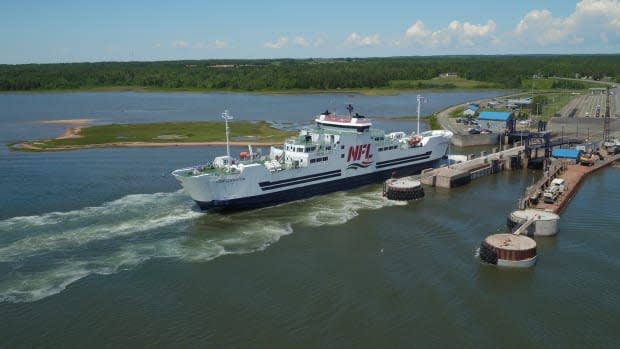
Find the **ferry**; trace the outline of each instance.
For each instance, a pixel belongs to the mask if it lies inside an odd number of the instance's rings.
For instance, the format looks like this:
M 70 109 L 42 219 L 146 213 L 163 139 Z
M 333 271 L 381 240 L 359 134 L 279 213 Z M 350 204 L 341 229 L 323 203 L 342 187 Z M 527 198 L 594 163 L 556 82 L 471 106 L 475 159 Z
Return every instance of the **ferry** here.
M 423 132 L 413 132 L 408 134 L 404 132 L 386 132 L 372 127 L 371 119 L 350 111 L 347 115 L 340 115 L 326 111 L 315 117 L 313 126 L 301 129 L 299 135 L 286 140 L 284 144 L 270 147 L 269 154 L 263 155 L 260 150 L 254 151 L 251 146 L 236 157 L 231 156 L 228 141 L 229 128 L 228 122 L 231 118 L 226 111 L 222 115 L 226 123 L 227 153 L 204 165 L 177 169 L 171 173 L 179 181 L 186 192 L 202 210 L 234 210 L 258 208 L 311 197 L 317 195 L 356 188 L 368 184 L 379 183 L 391 177 L 400 177 L 417 173 L 426 168 L 437 167 L 446 155 L 452 132 L 445 130 L 434 130 Z

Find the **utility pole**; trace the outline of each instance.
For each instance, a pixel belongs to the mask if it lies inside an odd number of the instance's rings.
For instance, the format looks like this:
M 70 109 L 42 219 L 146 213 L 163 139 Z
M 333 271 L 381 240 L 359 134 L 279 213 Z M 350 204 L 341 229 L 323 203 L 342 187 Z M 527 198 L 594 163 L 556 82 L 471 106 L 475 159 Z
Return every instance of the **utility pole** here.
M 606 94 L 607 92 L 606 101 L 606 108 L 604 117 L 603 138 L 603 142 L 607 142 L 610 141 L 610 88 L 608 85 L 607 87 Z

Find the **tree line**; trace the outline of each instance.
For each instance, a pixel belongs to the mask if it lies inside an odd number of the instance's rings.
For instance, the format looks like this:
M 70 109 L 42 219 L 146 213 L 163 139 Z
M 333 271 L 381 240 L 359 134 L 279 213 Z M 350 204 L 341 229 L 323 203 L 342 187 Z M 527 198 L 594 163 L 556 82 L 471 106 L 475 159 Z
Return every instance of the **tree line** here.
M 525 79 L 530 81 L 533 75 L 544 77 L 590 77 L 595 80 L 608 79 L 615 81 L 620 80 L 620 55 L 515 55 L 511 56 L 456 56 L 314 59 L 230 60 L 194 60 L 143 62 L 114 62 L 0 65 L 0 91 L 20 91 L 128 87 L 160 89 L 182 89 L 244 91 L 288 90 L 292 89 L 318 90 L 388 88 L 450 88 L 455 86 L 448 83 L 435 85 L 423 82 L 445 73 L 455 73 L 461 78 L 488 83 L 500 88 L 521 88 Z M 553 88 L 579 88 L 579 82 L 558 82 Z

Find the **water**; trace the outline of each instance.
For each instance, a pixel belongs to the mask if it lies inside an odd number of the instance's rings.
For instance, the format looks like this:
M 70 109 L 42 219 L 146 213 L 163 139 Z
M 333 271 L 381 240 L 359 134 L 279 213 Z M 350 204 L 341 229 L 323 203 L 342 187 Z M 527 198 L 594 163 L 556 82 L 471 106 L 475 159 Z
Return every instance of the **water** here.
M 0 193 L 0 319 L 0 347 L 412 347 L 585 347 L 608 348 L 617 347 L 616 318 L 619 311 L 620 267 L 617 207 L 620 203 L 619 168 L 607 168 L 590 176 L 562 214 L 558 236 L 538 239 L 539 264 L 531 270 L 503 270 L 479 264 L 473 254 L 486 235 L 504 230 L 506 216 L 516 205 L 516 197 L 541 174 L 528 169 L 483 178 L 466 187 L 450 190 L 427 188 L 424 200 L 407 203 L 391 202 L 382 198 L 380 184 L 268 208 L 225 215 L 199 212 L 168 173 L 173 169 L 197 163 L 223 151 L 217 148 L 133 149 L 103 149 L 39 154 L 0 152 Z M 142 99 L 161 100 L 166 94 L 130 94 Z M 82 94 L 59 94 L 76 99 L 72 104 L 85 103 Z M 171 94 L 171 99 L 191 100 L 197 95 Z M 4 129 L 0 134 L 5 141 L 15 131 Z M 69 112 L 50 113 L 64 120 Z M 43 94 L 28 98 L 52 98 L 55 94 Z M 285 100 L 301 96 L 265 97 Z M 110 105 L 127 103 L 111 98 Z M 40 120 L 31 114 L 24 122 Z M 261 98 L 243 95 L 231 98 Z M 456 149 L 464 154 L 475 150 Z
M 236 120 L 266 120 L 276 123 L 306 123 L 326 109 L 344 114 L 346 104 L 353 104 L 356 112 L 366 116 L 379 117 L 413 116 L 417 114 L 416 93 L 407 93 L 395 96 L 363 96 L 355 94 L 344 94 L 270 95 L 219 93 L 153 93 L 111 92 L 103 93 L 0 93 L 0 142 L 13 142 L 26 139 L 55 137 L 63 133 L 65 125 L 40 124 L 41 121 L 72 119 L 92 119 L 93 124 L 124 123 L 140 123 L 164 121 L 221 120 L 220 115 L 227 107 Z M 487 92 L 466 92 L 432 93 L 425 94 L 428 102 L 422 105 L 422 115 L 427 115 L 449 106 L 478 98 L 499 96 L 502 92 L 491 91 Z M 378 117 L 376 125 L 383 128 L 386 124 Z

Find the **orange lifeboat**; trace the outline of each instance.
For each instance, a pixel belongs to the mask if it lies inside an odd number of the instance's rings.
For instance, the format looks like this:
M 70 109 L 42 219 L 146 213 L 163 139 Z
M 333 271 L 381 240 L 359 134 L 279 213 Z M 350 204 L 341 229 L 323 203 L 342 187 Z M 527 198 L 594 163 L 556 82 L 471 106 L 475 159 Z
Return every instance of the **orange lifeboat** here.
M 250 158 L 250 156 L 249 152 L 243 151 L 244 152 L 240 152 L 239 156 L 241 160 L 246 160 Z
M 407 141 L 409 145 L 416 145 L 423 139 L 419 136 L 417 135 L 412 137 Z

